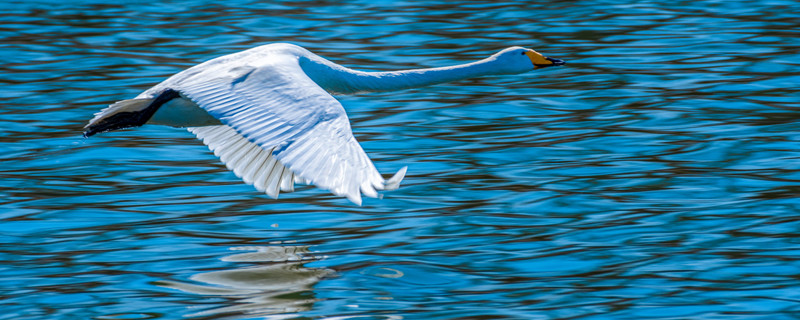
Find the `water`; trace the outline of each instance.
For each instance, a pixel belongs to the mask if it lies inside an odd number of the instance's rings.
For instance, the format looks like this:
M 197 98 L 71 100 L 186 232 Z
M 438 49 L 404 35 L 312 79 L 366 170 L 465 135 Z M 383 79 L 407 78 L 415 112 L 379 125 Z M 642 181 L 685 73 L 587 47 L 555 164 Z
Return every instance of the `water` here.
M 531 4 L 511 1 L 346 2 L 168 1 L 10 1 L 0 4 L 0 50 L 0 175 L 0 319 L 795 319 L 800 313 L 800 177 L 798 7 L 795 1 L 537 1 Z M 510 45 L 523 45 L 569 62 L 565 67 L 540 70 L 523 75 L 482 78 L 400 92 L 342 97 L 357 137 L 383 173 L 410 166 L 402 188 L 358 206 L 308 186 L 274 201 L 241 182 L 186 130 L 153 126 L 81 139 L 80 130 L 93 113 L 111 102 L 132 97 L 172 74 L 204 60 L 270 42 L 296 43 L 341 64 L 364 70 L 388 70 L 449 65 L 477 60 Z

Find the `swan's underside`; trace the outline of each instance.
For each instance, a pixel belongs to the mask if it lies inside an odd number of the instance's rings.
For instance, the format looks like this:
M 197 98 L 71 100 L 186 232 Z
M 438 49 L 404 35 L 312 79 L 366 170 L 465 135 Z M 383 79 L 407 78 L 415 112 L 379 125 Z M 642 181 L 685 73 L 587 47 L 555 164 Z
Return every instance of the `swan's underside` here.
M 257 190 L 264 192 L 272 198 L 277 198 L 280 191 L 289 192 L 294 191 L 294 182 L 307 183 L 309 182 L 298 177 L 275 158 L 272 153 L 274 148 L 267 150 L 262 148 L 256 144 L 250 142 L 232 128 L 223 124 L 205 126 L 189 127 L 188 130 L 193 133 L 211 149 L 234 174 L 248 184 L 254 185 Z M 135 99 L 122 101 L 112 106 L 115 110 L 108 110 L 105 115 L 101 114 L 90 122 L 83 135 L 89 137 L 98 133 L 140 126 L 146 123 L 166 104 L 166 108 L 175 108 L 175 104 L 167 104 L 174 99 L 180 99 L 180 93 L 175 90 L 167 89 L 154 99 Z M 192 122 L 187 118 L 187 124 L 201 125 L 203 120 Z M 175 101 L 180 105 L 188 103 Z M 161 114 L 173 112 L 164 110 Z M 199 112 L 203 109 L 195 106 Z

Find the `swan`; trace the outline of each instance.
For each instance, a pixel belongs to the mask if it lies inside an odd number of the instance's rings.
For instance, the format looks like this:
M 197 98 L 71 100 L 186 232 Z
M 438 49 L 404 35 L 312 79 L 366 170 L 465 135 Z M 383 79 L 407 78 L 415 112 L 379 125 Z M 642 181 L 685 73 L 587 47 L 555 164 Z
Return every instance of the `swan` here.
M 312 184 L 361 205 L 361 196 L 378 197 L 377 191 L 397 189 L 408 168 L 403 167 L 389 179 L 384 179 L 354 137 L 344 107 L 331 95 L 340 95 L 401 90 L 485 75 L 517 74 L 545 67 L 564 65 L 564 61 L 547 57 L 533 50 L 520 47 L 510 47 L 479 61 L 454 66 L 389 72 L 365 72 L 353 70 L 334 63 L 299 46 L 285 43 L 273 43 L 212 59 L 178 73 L 131 99 L 117 102 L 98 112 L 85 127 L 84 138 L 99 133 L 151 124 L 185 127 L 206 145 L 231 170 L 246 183 L 276 199 L 281 191 L 292 192 L 296 183 Z

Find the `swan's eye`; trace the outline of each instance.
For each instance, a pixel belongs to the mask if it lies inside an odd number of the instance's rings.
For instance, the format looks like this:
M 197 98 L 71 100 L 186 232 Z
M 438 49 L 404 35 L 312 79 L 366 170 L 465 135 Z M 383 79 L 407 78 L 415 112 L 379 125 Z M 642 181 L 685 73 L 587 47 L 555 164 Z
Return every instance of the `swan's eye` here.
M 527 52 L 523 51 L 522 50 L 521 55 L 525 55 L 525 53 Z

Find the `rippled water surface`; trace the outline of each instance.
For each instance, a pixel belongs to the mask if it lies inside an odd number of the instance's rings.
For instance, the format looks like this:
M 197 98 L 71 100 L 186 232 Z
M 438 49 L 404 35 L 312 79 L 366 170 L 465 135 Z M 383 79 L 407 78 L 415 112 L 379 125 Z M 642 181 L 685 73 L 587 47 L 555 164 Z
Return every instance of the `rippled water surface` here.
M 800 103 L 799 7 L 796 1 L 463 1 L 457 2 L 327 1 L 9 1 L 0 4 L 0 178 L 0 319 L 788 319 L 800 316 Z M 482 78 L 400 92 L 339 97 L 349 113 L 355 134 L 383 173 L 410 166 L 403 187 L 359 206 L 308 186 L 274 200 L 242 183 L 186 130 L 154 126 L 81 138 L 82 127 L 95 111 L 114 101 L 130 98 L 174 73 L 208 59 L 270 42 L 294 42 L 340 64 L 363 70 L 393 70 L 451 65 L 480 59 L 507 46 L 523 45 L 568 62 L 568 66 L 515 75 Z

